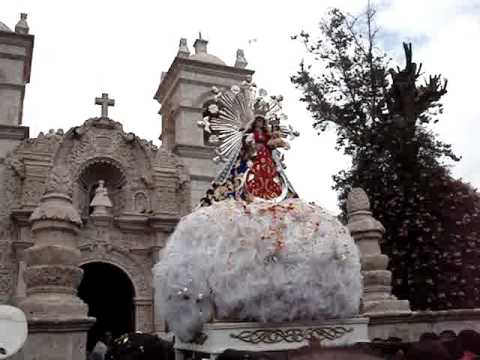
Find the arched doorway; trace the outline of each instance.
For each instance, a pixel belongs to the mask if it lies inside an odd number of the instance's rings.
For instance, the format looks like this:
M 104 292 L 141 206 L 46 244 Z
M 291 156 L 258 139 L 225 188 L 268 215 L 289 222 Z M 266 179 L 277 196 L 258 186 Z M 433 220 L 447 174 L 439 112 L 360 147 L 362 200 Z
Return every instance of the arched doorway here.
M 105 331 L 110 331 L 115 337 L 135 330 L 134 289 L 133 285 L 127 274 L 121 269 L 111 264 L 102 262 L 92 262 L 80 266 L 84 271 L 84 275 L 81 283 L 78 289 L 78 295 L 84 302 L 88 304 L 89 310 L 88 315 L 96 318 L 96 322 L 89 331 L 87 341 L 87 349 L 89 352 Z

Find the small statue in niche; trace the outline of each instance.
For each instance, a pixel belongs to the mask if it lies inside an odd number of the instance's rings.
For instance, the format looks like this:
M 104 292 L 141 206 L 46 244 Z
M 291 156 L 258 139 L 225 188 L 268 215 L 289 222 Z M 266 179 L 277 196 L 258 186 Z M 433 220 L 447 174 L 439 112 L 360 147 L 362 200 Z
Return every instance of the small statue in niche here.
M 143 192 L 139 192 L 135 194 L 134 202 L 135 204 L 135 210 L 140 213 L 143 214 L 149 212 L 148 200 L 146 196 Z
M 103 215 L 111 215 L 110 210 L 113 206 L 111 201 L 108 196 L 108 191 L 104 184 L 105 184 L 104 180 L 100 180 L 97 188 L 95 191 L 95 195 L 93 199 L 90 204 L 93 209 L 92 216 Z

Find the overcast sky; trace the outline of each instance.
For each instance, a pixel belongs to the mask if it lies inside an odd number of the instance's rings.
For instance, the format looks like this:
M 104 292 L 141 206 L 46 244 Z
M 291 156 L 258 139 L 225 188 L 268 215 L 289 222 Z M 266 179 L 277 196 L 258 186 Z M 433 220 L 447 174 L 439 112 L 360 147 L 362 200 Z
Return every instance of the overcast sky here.
M 313 31 L 329 6 L 336 6 L 353 14 L 366 6 L 366 0 L 262 1 L 208 1 L 145 1 L 101 1 L 3 0 L 0 6 L 0 20 L 13 29 L 20 12 L 27 12 L 31 33 L 36 36 L 31 81 L 27 88 L 24 113 L 24 124 L 30 126 L 31 136 L 37 136 L 39 131 L 61 128 L 65 130 L 99 114 L 100 109 L 94 105 L 94 98 L 106 91 L 117 101 L 109 116 L 122 123 L 125 130 L 158 143 L 161 126 L 158 103 L 152 99 L 162 72 L 168 69 L 175 56 L 180 38 L 187 37 L 190 50 L 199 31 L 209 40 L 208 51 L 220 57 L 229 65 L 233 65 L 237 48 L 244 48 L 249 68 L 256 71 L 254 79 L 258 86 L 285 96 L 284 109 L 293 124 L 301 133 L 301 137 L 295 140 L 287 156 L 288 174 L 297 190 L 307 201 L 315 201 L 336 212 L 336 195 L 332 189 L 331 175 L 349 165 L 349 160 L 334 150 L 335 136 L 333 130 L 318 137 L 311 128 L 311 117 L 298 100 L 300 94 L 289 81 L 289 76 L 295 72 L 304 54 L 300 44 L 289 38 L 303 29 Z M 405 40 L 414 42 L 414 59 L 423 62 L 425 73 L 441 72 L 449 81 L 449 91 L 445 98 L 445 114 L 435 129 L 443 140 L 453 144 L 455 151 L 464 157 L 454 168 L 454 174 L 480 187 L 480 146 L 477 138 L 480 134 L 479 86 L 480 82 L 480 0 L 395 0 L 379 2 L 379 23 L 383 31 L 384 47 L 393 52 L 399 61 L 403 61 L 401 43 Z

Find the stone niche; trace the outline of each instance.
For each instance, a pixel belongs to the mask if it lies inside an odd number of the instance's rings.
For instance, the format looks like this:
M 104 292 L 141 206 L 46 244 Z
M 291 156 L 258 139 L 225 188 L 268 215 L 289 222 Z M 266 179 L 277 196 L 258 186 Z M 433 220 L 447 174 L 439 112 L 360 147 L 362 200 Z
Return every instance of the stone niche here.
M 108 191 L 108 195 L 113 204 L 112 215 L 119 215 L 124 211 L 126 203 L 126 193 L 125 188 L 127 184 L 127 179 L 123 169 L 119 163 L 112 159 L 108 158 L 95 158 L 83 165 L 79 175 L 74 185 L 74 201 L 83 219 L 87 221 L 92 212 L 90 204 L 95 195 L 95 191 L 98 187 L 99 181 L 103 180 Z

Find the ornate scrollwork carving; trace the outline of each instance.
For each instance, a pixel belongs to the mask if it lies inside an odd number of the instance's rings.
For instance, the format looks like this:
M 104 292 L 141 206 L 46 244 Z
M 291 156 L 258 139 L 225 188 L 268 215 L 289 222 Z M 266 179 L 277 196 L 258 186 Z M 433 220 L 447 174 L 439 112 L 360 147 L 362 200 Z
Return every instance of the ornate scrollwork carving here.
M 21 201 L 21 205 L 27 205 L 38 204 L 40 200 L 42 195 L 45 191 L 45 179 L 40 177 L 36 178 L 31 177 L 27 177 L 26 181 L 24 181 L 22 190 Z
M 9 157 L 6 159 L 6 163 L 14 170 L 15 175 L 17 175 L 21 180 L 25 179 L 26 173 L 24 162 L 16 156 L 11 156 L 13 157 Z
M 73 192 L 71 174 L 67 168 L 62 166 L 56 166 L 53 170 L 47 182 L 46 189 L 46 193 L 55 193 L 53 192 L 65 194 L 71 197 Z
M 14 286 L 14 270 L 8 267 L 0 267 L 0 302 L 4 303 L 8 301 Z
M 58 286 L 75 289 L 79 286 L 84 272 L 76 266 L 62 265 L 38 265 L 36 266 L 31 266 L 26 269 L 24 273 L 24 278 L 28 288 L 42 287 L 47 286 Z
M 347 328 L 340 326 L 334 326 L 330 327 L 293 328 L 283 329 L 266 329 L 244 330 L 236 334 L 229 334 L 233 338 L 245 342 L 253 344 L 258 344 L 262 343 L 267 344 L 273 344 L 282 342 L 293 343 L 302 342 L 314 338 L 320 340 L 332 340 L 339 339 L 347 333 L 352 332 L 354 328 Z
M 128 249 L 117 246 L 112 243 L 103 241 L 97 243 L 96 241 L 89 241 L 79 246 L 82 254 L 81 264 L 100 261 L 106 262 L 116 266 L 123 270 L 129 277 L 134 285 L 136 296 L 145 297 L 151 296 L 151 290 L 149 273 L 145 267 L 138 261 L 135 260 Z

